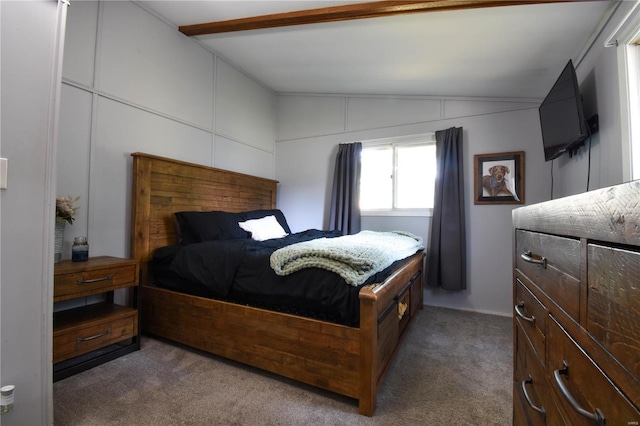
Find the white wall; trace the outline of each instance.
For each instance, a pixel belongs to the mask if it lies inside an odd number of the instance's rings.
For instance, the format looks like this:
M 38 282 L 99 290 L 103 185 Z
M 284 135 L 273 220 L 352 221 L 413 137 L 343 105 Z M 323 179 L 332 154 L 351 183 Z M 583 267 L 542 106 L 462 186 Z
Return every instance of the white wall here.
M 285 213 L 293 230 L 298 231 L 308 228 L 327 228 L 334 160 L 338 143 L 433 132 L 451 127 L 464 127 L 466 218 L 468 240 L 468 290 L 460 292 L 447 292 L 430 289 L 426 290 L 425 304 L 507 315 L 511 315 L 512 245 L 511 211 L 518 205 L 473 205 L 473 155 L 511 151 L 525 151 L 525 200 L 528 204 L 548 200 L 550 182 L 550 164 L 544 162 L 536 102 L 501 101 L 472 99 L 325 96 L 279 95 L 276 176 L 280 182 L 279 206 Z M 428 242 L 430 217 L 363 217 L 363 229 L 386 230 L 403 229 L 421 236 Z
M 615 14 L 591 40 L 585 40 L 585 50 L 575 63 L 586 116 L 599 115 L 600 131 L 592 137 L 590 152 L 588 142 L 572 159 L 566 154 L 552 162 L 544 162 L 538 112 L 539 101 L 531 103 L 505 102 L 471 99 L 464 100 L 417 98 L 283 95 L 279 96 L 276 177 L 280 182 L 279 204 L 287 215 L 293 230 L 327 226 L 333 164 L 338 143 L 430 132 L 461 125 L 464 131 L 467 242 L 468 264 L 468 290 L 459 292 L 426 289 L 425 304 L 507 315 L 511 315 L 512 251 L 511 211 L 515 205 L 491 206 L 473 204 L 473 155 L 509 151 L 525 151 L 525 202 L 529 204 L 579 193 L 594 189 L 622 183 L 630 178 L 623 166 L 629 148 L 623 143 L 620 114 L 618 51 L 614 48 L 604 48 L 603 43 L 635 2 L 622 2 Z M 363 228 L 386 230 L 402 227 L 427 239 L 430 225 L 428 218 L 396 218 L 364 217 Z
M 274 179 L 275 129 L 275 96 L 271 91 L 142 8 L 132 2 L 75 2 L 69 10 L 63 79 L 60 139 L 58 155 L 58 195 L 81 195 L 78 217 L 74 224 L 66 227 L 63 259 L 70 257 L 70 247 L 74 236 L 88 235 L 91 255 L 128 256 L 129 250 L 132 152 L 139 151 Z
M 130 152 L 145 151 L 281 180 L 280 203 L 295 230 L 325 226 L 335 148 L 339 142 L 430 132 L 453 126 L 464 126 L 467 184 L 470 188 L 473 154 L 511 150 L 526 150 L 526 204 L 549 199 L 550 164 L 543 161 L 536 108 L 526 104 L 467 100 L 330 96 L 275 96 L 265 88 L 131 2 L 74 2 L 69 11 L 58 150 L 58 193 L 82 196 L 78 221 L 67 228 L 65 257 L 69 257 L 69 242 L 77 235 L 89 235 L 93 254 L 128 255 Z M 48 267 L 53 218 L 46 194 L 49 128 L 56 3 L 52 1 L 0 1 L 0 28 L 2 75 L 0 155 L 9 159 L 9 188 L 0 192 L 0 384 L 16 384 L 16 407 L 0 418 L 3 425 L 51 423 L 50 331 L 44 318 L 51 313 L 45 299 L 51 294 L 51 277 Z M 514 206 L 474 206 L 471 192 L 467 192 L 467 217 L 469 233 L 469 291 L 448 294 L 428 290 L 425 303 L 506 314 L 510 313 L 511 259 L 510 212 Z M 593 142 L 591 189 L 621 182 L 620 162 L 624 152 L 619 140 L 620 132 L 616 52 L 602 47 L 601 40 L 615 27 L 626 10 L 620 8 L 577 69 L 586 103 L 600 115 L 601 130 Z M 555 163 L 556 197 L 585 191 L 587 158 L 584 150 L 572 159 L 563 158 Z M 429 220 L 405 219 L 406 226 L 427 237 Z M 372 228 L 390 225 L 369 217 Z
M 57 5 L 55 1 L 20 2 L 2 1 L 0 5 L 1 73 L 1 133 L 0 156 L 8 159 L 8 188 L 0 191 L 0 339 L 0 385 L 16 385 L 14 409 L 0 417 L 2 425 L 43 425 L 52 423 L 51 314 L 50 302 L 52 295 L 53 269 L 53 238 L 54 206 L 52 202 L 54 139 L 53 135 L 55 95 L 51 85 L 60 79 L 55 73 L 57 24 Z
M 599 117 L 600 130 L 592 136 L 591 141 L 587 139 L 584 146 L 571 158 L 565 154 L 554 161 L 554 199 L 587 191 L 587 184 L 589 180 L 589 190 L 606 187 L 630 180 L 629 172 L 624 170 L 623 161 L 628 160 L 629 148 L 623 141 L 619 90 L 620 86 L 617 49 L 623 49 L 623 46 L 604 48 L 604 41 L 612 32 L 635 2 L 620 2 L 617 11 L 604 29 L 592 41 L 589 49 L 581 60 L 575 63 L 586 119 L 597 113 Z M 591 151 L 588 150 L 591 142 Z

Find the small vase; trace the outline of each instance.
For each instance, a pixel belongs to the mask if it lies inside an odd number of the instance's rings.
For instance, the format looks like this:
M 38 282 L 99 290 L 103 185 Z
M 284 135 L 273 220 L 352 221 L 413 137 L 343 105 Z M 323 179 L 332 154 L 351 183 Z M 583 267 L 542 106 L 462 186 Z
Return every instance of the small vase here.
M 71 260 L 75 262 L 88 261 L 89 247 L 86 237 L 82 236 L 78 236 L 80 237 L 75 237 L 74 242 L 72 248 L 72 258 Z
M 64 232 L 66 221 L 60 218 L 56 218 L 55 225 L 55 233 L 54 256 L 54 263 L 58 263 L 62 260 L 62 256 L 64 237 Z

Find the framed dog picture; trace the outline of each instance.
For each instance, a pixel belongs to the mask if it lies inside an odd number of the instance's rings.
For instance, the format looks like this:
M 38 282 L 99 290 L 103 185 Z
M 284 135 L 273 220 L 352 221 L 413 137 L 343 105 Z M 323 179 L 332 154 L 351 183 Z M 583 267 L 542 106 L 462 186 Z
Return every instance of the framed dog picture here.
M 475 204 L 524 204 L 525 191 L 524 178 L 524 151 L 512 152 L 474 155 L 474 180 Z

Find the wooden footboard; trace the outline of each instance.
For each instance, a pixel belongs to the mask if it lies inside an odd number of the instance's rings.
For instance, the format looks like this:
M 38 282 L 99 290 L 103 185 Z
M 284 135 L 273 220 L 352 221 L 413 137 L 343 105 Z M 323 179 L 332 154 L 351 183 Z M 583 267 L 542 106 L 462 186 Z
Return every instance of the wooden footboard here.
M 360 371 L 359 412 L 365 415 L 372 416 L 376 406 L 376 398 L 377 392 L 400 345 L 406 327 L 412 318 L 423 305 L 423 276 L 424 254 L 420 253 L 411 257 L 401 268 L 397 269 L 384 283 L 367 286 L 360 291 Z
M 142 296 L 142 325 L 143 331 L 321 388 L 359 400 L 359 413 L 371 416 L 375 409 L 377 392 L 401 340 L 403 330 L 412 316 L 422 307 L 422 268 L 424 255 L 420 253 L 414 256 L 400 267 L 383 283 L 364 287 L 360 293 L 360 328 L 354 328 L 307 318 L 183 294 L 150 286 L 144 286 Z
M 136 152 L 134 156 L 131 245 L 132 257 L 139 259 L 142 276 L 141 323 L 143 331 L 315 386 L 357 399 L 360 414 L 372 416 L 376 406 L 376 395 L 401 341 L 407 324 L 422 306 L 424 253 L 418 253 L 401 263 L 385 282 L 363 287 L 360 292 L 360 327 L 355 328 L 307 318 L 183 294 L 148 285 L 147 264 L 156 248 L 178 242 L 173 221 L 173 212 L 185 210 L 223 210 L 233 212 L 246 210 L 275 208 L 277 181 L 270 180 Z

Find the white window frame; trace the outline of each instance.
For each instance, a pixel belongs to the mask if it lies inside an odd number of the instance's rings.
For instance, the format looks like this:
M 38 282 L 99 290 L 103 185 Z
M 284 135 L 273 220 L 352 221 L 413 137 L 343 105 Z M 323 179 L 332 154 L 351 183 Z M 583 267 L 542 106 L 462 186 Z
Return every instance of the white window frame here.
M 628 72 L 629 120 L 629 142 L 631 153 L 630 176 L 632 180 L 640 179 L 640 45 L 636 44 L 625 46 L 627 57 Z
M 381 146 L 403 146 L 414 145 L 431 144 L 435 145 L 435 132 L 429 133 L 380 139 L 362 141 L 363 149 Z M 393 208 L 389 209 L 381 209 L 361 210 L 361 216 L 365 217 L 369 216 L 376 217 L 384 216 L 403 217 L 431 217 L 433 213 L 433 208 Z M 397 152 L 394 148 L 393 155 L 394 155 L 393 186 L 393 205 L 396 205 L 397 189 L 397 181 L 395 178 L 397 171 Z
M 637 0 L 619 24 L 605 41 L 605 47 L 616 47 L 618 56 L 620 112 L 623 160 L 623 181 L 640 179 L 640 123 L 638 119 L 640 114 L 640 1 Z

